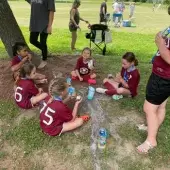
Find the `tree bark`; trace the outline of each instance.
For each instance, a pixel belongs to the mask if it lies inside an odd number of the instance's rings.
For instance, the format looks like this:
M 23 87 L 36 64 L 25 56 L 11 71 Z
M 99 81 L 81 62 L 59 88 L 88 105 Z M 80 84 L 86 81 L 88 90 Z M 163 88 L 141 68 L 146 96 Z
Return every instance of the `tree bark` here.
M 9 56 L 13 58 L 12 47 L 15 43 L 16 42 L 25 42 L 25 40 L 20 29 L 18 25 L 11 9 L 9 5 L 7 0 L 0 0 L 0 36 L 3 43 Z
M 9 56 L 10 57 L 12 58 L 13 57 L 12 46 L 17 42 L 22 42 L 26 43 L 25 40 L 25 39 L 19 27 L 11 9 L 9 5 L 7 0 L 0 0 L 0 37 L 2 41 Z M 38 66 L 40 62 L 41 59 L 34 53 L 30 51 L 32 55 L 33 63 Z

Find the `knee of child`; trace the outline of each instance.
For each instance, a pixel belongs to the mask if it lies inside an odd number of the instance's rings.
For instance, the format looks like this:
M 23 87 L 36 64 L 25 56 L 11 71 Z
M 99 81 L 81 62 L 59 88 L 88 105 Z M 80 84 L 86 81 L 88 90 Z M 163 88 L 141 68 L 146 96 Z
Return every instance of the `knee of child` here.
M 103 84 L 107 82 L 108 82 L 108 78 L 106 78 L 103 80 Z
M 94 72 L 91 76 L 91 78 L 96 78 L 96 74 Z
M 90 75 L 91 80 L 92 79 L 95 79 L 97 77 L 95 76 L 97 75 L 94 74 Z
M 123 93 L 123 89 L 119 88 L 115 91 L 117 91 L 117 94 L 122 94 Z
M 71 74 L 71 76 L 77 76 L 76 72 L 74 71 L 72 71 Z

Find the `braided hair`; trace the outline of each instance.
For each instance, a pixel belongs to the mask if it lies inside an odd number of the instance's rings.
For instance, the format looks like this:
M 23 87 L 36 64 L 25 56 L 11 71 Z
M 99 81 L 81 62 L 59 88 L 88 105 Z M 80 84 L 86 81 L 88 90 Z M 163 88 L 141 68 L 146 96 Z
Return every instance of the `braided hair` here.
M 56 96 L 54 95 L 60 96 L 61 95 L 61 91 L 62 93 L 67 87 L 65 78 L 61 77 L 62 78 L 55 78 L 50 81 L 48 89 L 49 93 L 51 96 Z

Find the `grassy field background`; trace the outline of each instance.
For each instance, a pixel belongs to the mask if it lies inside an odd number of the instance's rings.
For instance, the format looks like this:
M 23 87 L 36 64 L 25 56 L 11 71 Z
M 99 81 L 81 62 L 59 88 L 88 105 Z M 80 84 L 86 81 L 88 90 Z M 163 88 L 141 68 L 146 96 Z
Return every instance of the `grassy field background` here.
M 136 28 L 114 28 L 110 23 L 110 28 L 112 32 L 113 42 L 107 45 L 107 56 L 97 56 L 101 51 L 94 52 L 94 56 L 97 62 L 98 71 L 104 76 L 110 73 L 115 73 L 119 71 L 121 66 L 121 56 L 127 51 L 133 51 L 139 60 L 139 67 L 141 75 L 141 80 L 140 84 L 139 95 L 135 100 L 125 99 L 116 102 L 110 101 L 102 101 L 102 105 L 106 112 L 107 127 L 111 130 L 113 126 L 116 130 L 116 134 L 120 137 L 121 141 L 119 144 L 114 135 L 110 136 L 106 150 L 98 154 L 102 170 L 166 170 L 170 169 L 169 156 L 170 158 L 170 135 L 169 131 L 170 127 L 169 120 L 170 107 L 168 102 L 166 119 L 158 134 L 158 146 L 156 150 L 152 152 L 146 157 L 142 157 L 135 152 L 135 146 L 142 142 L 146 138 L 146 133 L 137 131 L 136 128 L 137 121 L 140 117 L 144 121 L 144 114 L 142 110 L 145 93 L 146 84 L 151 71 L 151 67 L 150 60 L 157 49 L 154 42 L 155 34 L 169 25 L 170 18 L 164 8 L 152 13 L 152 7 L 143 4 L 136 6 L 134 23 L 136 24 Z M 90 170 L 94 169 L 94 158 L 90 151 L 91 135 L 91 123 L 85 126 L 74 133 L 65 134 L 59 138 L 50 138 L 41 133 L 36 116 L 22 120 L 18 123 L 22 114 L 12 101 L 0 100 L 0 168 L 13 169 L 27 169 L 31 170 L 54 169 L 65 170 L 69 169 L 80 170 Z M 55 18 L 53 26 L 53 34 L 48 38 L 49 52 L 62 55 L 67 54 L 73 54 L 70 50 L 70 33 L 68 29 L 69 13 L 71 3 L 56 3 L 56 9 Z M 30 7 L 28 3 L 24 1 L 10 2 L 10 5 L 25 37 L 30 47 L 40 55 L 40 51 L 38 50 L 29 43 L 29 31 L 28 27 L 29 23 Z M 90 21 L 91 24 L 98 23 L 100 2 L 96 0 L 90 1 L 83 1 L 80 10 L 81 16 Z M 84 23 L 81 23 L 82 31 L 78 31 L 78 36 L 77 47 L 79 52 L 84 47 L 89 45 L 89 41 L 85 37 L 85 33 L 89 31 Z M 7 54 L 1 41 L 0 44 L 0 58 L 7 58 Z M 127 19 L 129 10 L 127 5 L 123 19 Z M 112 13 L 111 2 L 108 2 L 109 12 Z

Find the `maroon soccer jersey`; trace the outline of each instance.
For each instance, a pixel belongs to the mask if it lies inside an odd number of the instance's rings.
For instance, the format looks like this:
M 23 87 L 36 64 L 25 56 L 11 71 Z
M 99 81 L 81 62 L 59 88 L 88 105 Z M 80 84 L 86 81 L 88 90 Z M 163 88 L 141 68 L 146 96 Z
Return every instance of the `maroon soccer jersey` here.
M 140 80 L 140 75 L 138 70 L 136 69 L 130 72 L 127 72 L 127 70 L 123 68 L 122 67 L 121 74 L 122 78 L 126 81 L 129 87 L 129 89 L 131 93 L 132 97 L 136 96 L 137 94 L 138 85 Z
M 19 56 L 14 56 L 11 63 L 11 66 L 13 66 L 21 62 L 22 58 Z
M 55 136 L 60 134 L 62 130 L 64 121 L 65 122 L 68 122 L 72 120 L 72 111 L 60 100 L 53 100 L 52 103 L 47 104 L 48 101 L 50 97 L 47 97 L 43 103 L 43 105 L 40 111 L 40 125 L 43 131 L 44 132 L 49 135 L 51 136 Z
M 83 58 L 84 57 L 80 57 L 79 59 L 78 57 L 77 63 L 75 69 L 77 69 L 79 71 L 80 75 L 86 75 L 90 73 L 90 70 L 88 66 L 88 62 L 84 63 Z
M 170 79 L 170 65 L 163 60 L 161 56 L 159 50 L 155 56 L 153 63 L 153 65 L 152 72 L 157 75 L 161 77 L 166 79 Z M 170 39 L 169 37 L 166 41 L 166 46 L 170 51 Z
M 15 100 L 18 106 L 24 109 L 28 109 L 33 107 L 30 100 L 31 100 L 32 97 L 37 95 L 39 92 L 33 81 L 29 79 L 22 79 L 18 82 L 15 92 Z

